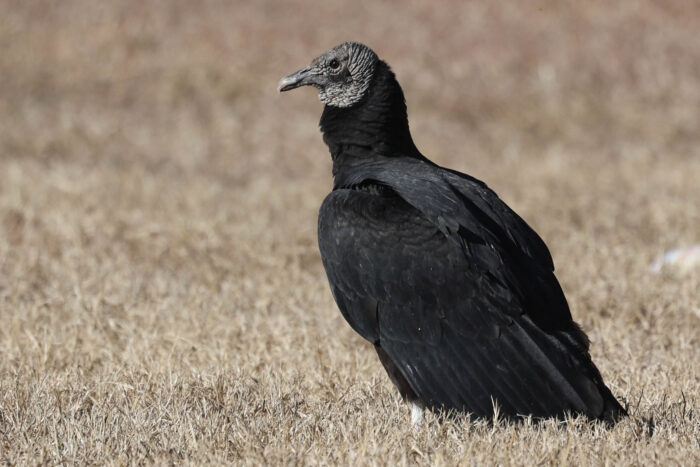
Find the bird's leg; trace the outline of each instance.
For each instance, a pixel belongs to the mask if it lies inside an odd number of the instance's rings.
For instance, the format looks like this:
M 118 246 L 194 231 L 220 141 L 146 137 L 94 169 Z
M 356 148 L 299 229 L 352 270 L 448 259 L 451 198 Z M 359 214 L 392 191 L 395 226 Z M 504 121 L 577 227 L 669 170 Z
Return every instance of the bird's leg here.
M 419 428 L 422 424 L 423 420 L 423 416 L 424 406 L 417 400 L 413 400 L 409 402 L 411 414 L 411 423 L 414 429 Z

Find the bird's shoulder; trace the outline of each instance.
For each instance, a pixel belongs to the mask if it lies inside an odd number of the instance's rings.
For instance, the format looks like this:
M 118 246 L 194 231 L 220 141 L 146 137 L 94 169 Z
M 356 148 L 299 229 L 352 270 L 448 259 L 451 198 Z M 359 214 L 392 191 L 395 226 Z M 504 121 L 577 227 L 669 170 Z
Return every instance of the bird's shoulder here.
M 336 176 L 336 187 L 356 185 L 372 180 L 389 188 L 405 201 L 421 213 L 449 238 L 458 243 L 466 238 L 477 239 L 491 245 L 502 253 L 511 256 L 527 256 L 527 261 L 552 272 L 554 267 L 551 255 L 544 242 L 535 231 L 482 181 L 461 172 L 437 166 L 426 159 L 378 157 L 367 163 Z

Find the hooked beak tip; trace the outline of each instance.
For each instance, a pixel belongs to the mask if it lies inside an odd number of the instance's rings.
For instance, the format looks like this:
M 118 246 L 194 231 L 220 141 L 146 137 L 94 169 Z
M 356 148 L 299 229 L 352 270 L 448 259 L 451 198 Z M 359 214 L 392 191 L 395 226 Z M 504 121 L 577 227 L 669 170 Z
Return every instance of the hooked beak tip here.
M 277 91 L 281 93 L 282 92 L 293 89 L 296 87 L 297 81 L 293 76 L 288 76 L 283 78 L 278 82 Z

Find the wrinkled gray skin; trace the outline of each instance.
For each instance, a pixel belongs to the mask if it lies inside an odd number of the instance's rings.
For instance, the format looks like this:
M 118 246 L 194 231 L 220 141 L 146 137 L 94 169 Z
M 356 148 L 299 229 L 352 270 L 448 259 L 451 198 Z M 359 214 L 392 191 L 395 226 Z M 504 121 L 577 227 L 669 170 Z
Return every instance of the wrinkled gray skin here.
M 346 42 L 332 49 L 313 60 L 309 66 L 281 79 L 277 88 L 281 92 L 294 89 L 301 86 L 311 85 L 318 89 L 321 102 L 329 106 L 344 108 L 354 105 L 364 97 L 368 90 L 378 58 L 372 50 L 362 44 L 351 42 Z

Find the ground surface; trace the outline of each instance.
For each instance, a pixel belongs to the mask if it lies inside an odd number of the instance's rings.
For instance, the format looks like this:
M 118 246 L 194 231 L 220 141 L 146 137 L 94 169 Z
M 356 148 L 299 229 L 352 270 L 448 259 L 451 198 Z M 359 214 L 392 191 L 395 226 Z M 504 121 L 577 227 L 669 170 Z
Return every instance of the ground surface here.
M 296 2 L 74 1 L 52 2 L 0 0 L 0 463 L 71 462 L 285 463 L 552 464 L 700 464 L 700 278 L 697 270 L 650 273 L 649 265 L 660 252 L 700 241 L 700 9 L 695 2 L 468 2 Z M 628 404 L 631 417 L 610 430 L 581 421 L 515 425 L 438 421 L 431 414 L 419 432 L 407 427 L 408 415 L 371 349 L 344 322 L 329 293 L 316 246 L 316 213 L 331 184 L 329 156 L 316 127 L 321 108 L 312 89 L 277 96 L 275 82 L 329 47 L 348 39 L 365 41 L 393 66 L 405 90 L 415 142 L 434 161 L 481 177 L 534 226 L 550 246 L 573 313 L 593 340 L 592 353 L 612 391 Z

